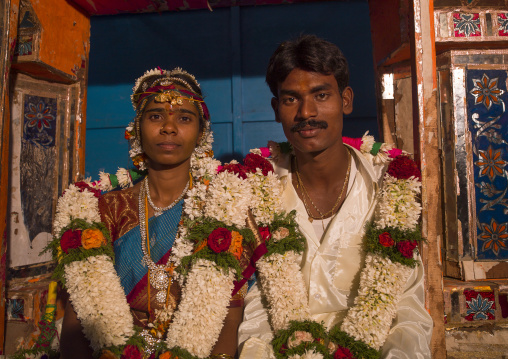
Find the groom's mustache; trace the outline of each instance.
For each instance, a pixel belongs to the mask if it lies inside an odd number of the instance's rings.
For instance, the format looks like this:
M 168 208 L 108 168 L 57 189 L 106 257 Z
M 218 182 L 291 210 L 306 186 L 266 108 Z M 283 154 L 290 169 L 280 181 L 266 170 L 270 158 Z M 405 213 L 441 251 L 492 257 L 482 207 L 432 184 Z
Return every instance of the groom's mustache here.
M 296 124 L 291 127 L 291 132 L 297 132 L 307 127 L 322 129 L 326 129 L 328 127 L 328 123 L 324 121 L 322 121 L 311 119 L 312 120 L 308 120 L 300 122 Z

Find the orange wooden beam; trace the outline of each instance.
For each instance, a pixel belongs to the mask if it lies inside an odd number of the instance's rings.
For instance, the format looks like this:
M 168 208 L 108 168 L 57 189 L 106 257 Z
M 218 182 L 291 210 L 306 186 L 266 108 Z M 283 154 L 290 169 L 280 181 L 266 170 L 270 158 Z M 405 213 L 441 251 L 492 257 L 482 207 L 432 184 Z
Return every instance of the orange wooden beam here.
M 413 122 L 415 157 L 420 160 L 422 172 L 422 233 L 427 242 L 422 248 L 424 264 L 426 271 L 426 303 L 434 322 L 434 328 L 431 344 L 432 358 L 446 358 L 446 347 L 445 338 L 442 260 L 440 253 L 440 245 L 443 235 L 441 192 L 442 181 L 441 164 L 439 145 L 439 113 L 437 97 L 436 53 L 435 48 L 433 4 L 433 0 L 413 0 L 410 22 L 411 32 L 410 39 L 412 80 L 413 88 Z

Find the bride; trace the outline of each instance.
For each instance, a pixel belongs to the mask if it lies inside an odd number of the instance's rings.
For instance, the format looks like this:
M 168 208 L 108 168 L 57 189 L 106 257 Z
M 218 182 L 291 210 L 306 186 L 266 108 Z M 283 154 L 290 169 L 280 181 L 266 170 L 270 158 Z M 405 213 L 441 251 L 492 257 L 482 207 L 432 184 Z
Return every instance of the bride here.
M 155 345 L 157 338 L 156 330 L 167 329 L 169 322 L 165 313 L 172 313 L 180 302 L 181 290 L 178 281 L 172 281 L 175 267 L 171 257 L 172 251 L 181 221 L 186 195 L 193 186 L 195 179 L 191 174 L 191 160 L 193 156 L 201 156 L 210 151 L 209 140 L 210 117 L 199 85 L 192 75 L 176 67 L 173 71 L 151 70 L 136 81 L 131 99 L 137 115 L 125 134 L 131 145 L 130 155 L 135 165 L 141 170 L 148 170 L 145 178 L 132 187 L 110 192 L 100 197 L 99 202 L 100 219 L 109 231 L 113 245 L 115 260 L 114 266 L 122 286 L 136 326 L 144 328 L 141 334 L 148 343 Z M 65 311 L 60 346 L 62 358 L 92 358 L 93 353 L 89 339 L 83 334 L 83 328 L 71 296 Z M 237 328 L 242 319 L 243 299 L 240 293 L 230 298 L 226 319 L 211 353 L 212 358 L 231 358 L 235 355 Z M 248 261 L 248 254 L 246 250 L 239 259 L 240 263 Z

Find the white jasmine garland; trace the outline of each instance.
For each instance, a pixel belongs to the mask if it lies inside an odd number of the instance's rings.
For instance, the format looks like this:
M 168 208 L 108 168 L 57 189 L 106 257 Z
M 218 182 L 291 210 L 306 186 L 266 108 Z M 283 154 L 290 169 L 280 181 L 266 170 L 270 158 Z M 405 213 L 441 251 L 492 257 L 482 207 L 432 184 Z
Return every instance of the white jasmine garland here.
M 420 194 L 421 182 L 414 178 L 406 179 L 398 179 L 388 174 L 385 174 L 382 191 L 381 191 L 374 220 L 377 228 L 392 227 L 398 227 L 402 229 L 414 229 L 418 222 L 421 211 L 421 206 L 416 200 L 416 196 Z
M 190 190 L 188 190 L 186 198 L 184 200 L 184 212 L 186 216 L 193 220 L 202 216 L 203 214 L 203 208 L 206 202 L 207 189 L 207 185 L 200 182 L 196 182 Z
M 227 274 L 216 267 L 215 263 L 200 258 L 193 266 L 187 277 L 185 286 L 182 292 L 182 297 L 177 311 L 174 316 L 173 322 L 169 329 L 167 337 L 167 343 L 169 347 L 179 346 L 200 358 L 205 358 L 209 356 L 218 338 L 228 311 L 228 306 L 233 288 L 234 274 L 232 270 Z
M 98 209 L 98 198 L 91 192 L 86 190 L 81 192 L 79 188 L 72 184 L 71 184 L 58 201 L 56 211 L 55 219 L 53 225 L 53 231 L 55 235 L 58 235 L 62 229 L 70 224 L 73 219 L 79 218 L 91 223 L 101 221 Z
M 404 289 L 404 285 L 411 274 L 411 269 L 404 265 L 399 263 L 394 263 L 389 259 L 373 254 L 368 254 L 366 258 L 366 263 L 360 277 L 360 289 L 358 295 L 355 299 L 353 308 L 351 307 L 341 326 L 342 330 L 355 339 L 363 342 L 377 350 L 381 348 L 387 338 L 392 321 L 395 317 L 398 303 L 402 295 Z
M 227 225 L 235 225 L 240 229 L 245 228 L 246 224 L 245 222 L 246 214 L 250 206 L 252 200 L 251 187 L 235 174 L 227 172 L 222 172 L 217 174 L 212 183 L 209 185 L 206 197 L 206 205 L 204 211 L 205 216 L 224 222 Z
M 201 157 L 193 156 L 191 160 L 191 172 L 193 177 L 197 179 L 207 176 L 212 176 L 216 174 L 218 166 L 219 166 L 221 162 L 212 157 Z
M 107 346 L 123 345 L 134 333 L 133 319 L 122 287 L 111 260 L 106 254 L 87 258 L 80 261 L 75 261 L 65 266 L 65 272 L 66 288 L 69 293 L 72 304 L 83 327 L 83 332 L 90 342 L 93 349 L 97 350 Z
M 248 173 L 248 179 L 252 188 L 252 203 L 251 201 L 252 212 L 256 219 L 257 225 L 267 225 L 274 220 L 274 214 L 283 212 L 282 197 L 282 185 L 277 176 L 273 172 L 269 172 L 267 176 L 264 176 L 258 168 L 257 173 Z
M 308 297 L 300 267 L 297 263 L 297 256 L 292 250 L 282 255 L 275 253 L 266 257 L 261 258 L 257 263 L 261 285 L 269 304 L 269 309 L 272 325 L 275 332 L 282 329 L 287 329 L 290 321 L 294 320 L 299 321 L 310 319 L 310 311 L 308 303 Z

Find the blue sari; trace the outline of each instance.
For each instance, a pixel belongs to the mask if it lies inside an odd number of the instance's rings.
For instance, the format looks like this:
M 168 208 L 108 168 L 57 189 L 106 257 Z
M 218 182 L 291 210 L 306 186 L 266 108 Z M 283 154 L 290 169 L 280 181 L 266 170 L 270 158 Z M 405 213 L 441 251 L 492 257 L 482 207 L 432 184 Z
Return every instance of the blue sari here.
M 142 262 L 141 237 L 139 224 L 114 241 L 115 263 L 115 267 L 128 300 L 132 307 L 142 307 L 146 308 L 147 299 L 145 294 L 148 282 L 147 278 L 148 268 Z M 166 264 L 170 254 L 178 229 L 178 225 L 181 219 L 184 200 L 180 200 L 174 207 L 157 217 L 154 216 L 148 220 L 148 228 L 151 259 L 158 264 Z

